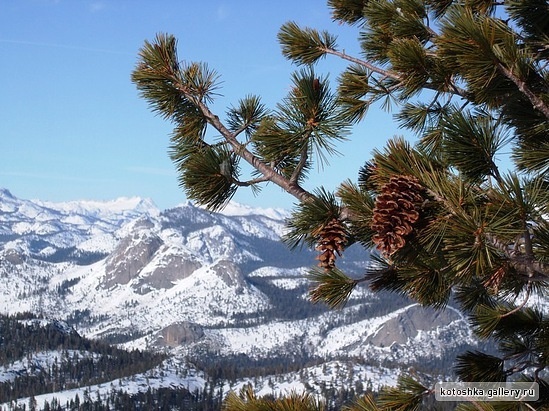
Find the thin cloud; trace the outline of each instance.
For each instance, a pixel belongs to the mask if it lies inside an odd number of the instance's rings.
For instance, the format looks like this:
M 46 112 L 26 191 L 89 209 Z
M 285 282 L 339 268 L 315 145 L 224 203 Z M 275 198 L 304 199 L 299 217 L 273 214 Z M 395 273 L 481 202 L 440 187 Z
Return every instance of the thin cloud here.
M 82 51 L 102 53 L 124 55 L 133 55 L 133 53 L 119 51 L 106 49 L 85 47 L 79 46 L 75 46 L 64 44 L 55 43 L 39 42 L 21 40 L 5 39 L 0 39 L 0 43 L 23 45 L 38 47 L 57 48 L 70 50 L 77 51 Z
M 216 13 L 217 19 L 218 21 L 222 21 L 226 20 L 229 16 L 229 10 L 227 9 L 225 5 L 219 5 L 217 8 Z
M 166 176 L 174 176 L 175 174 L 173 170 L 163 168 L 145 167 L 137 166 L 133 166 L 131 167 L 127 167 L 126 170 L 133 173 L 153 175 Z
M 90 11 L 94 13 L 102 11 L 106 7 L 104 3 L 99 1 L 95 2 L 92 2 L 89 7 Z
M 11 171 L 4 172 L 0 171 L 0 176 L 15 177 L 21 177 L 25 178 L 45 180 L 54 181 L 69 181 L 83 183 L 103 183 L 115 181 L 112 179 L 103 179 L 93 178 L 77 177 L 68 175 L 39 173 L 38 173 Z

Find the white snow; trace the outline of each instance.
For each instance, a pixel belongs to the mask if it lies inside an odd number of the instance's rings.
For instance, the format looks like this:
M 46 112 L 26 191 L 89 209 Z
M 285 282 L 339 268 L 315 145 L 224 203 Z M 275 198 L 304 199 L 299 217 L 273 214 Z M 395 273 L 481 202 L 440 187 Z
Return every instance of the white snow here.
M 33 200 L 37 205 L 66 213 L 76 214 L 99 215 L 115 215 L 134 211 L 140 214 L 148 214 L 154 216 L 159 215 L 159 210 L 151 199 L 144 199 L 140 197 L 122 197 L 108 201 L 103 201 L 85 200 L 62 202 L 57 203 L 38 200 Z
M 127 393 L 131 394 L 139 392 L 146 392 L 149 388 L 153 389 L 164 388 L 182 388 L 187 389 L 191 392 L 202 389 L 206 382 L 204 374 L 188 365 L 182 364 L 178 359 L 168 359 L 164 363 L 157 367 L 144 373 L 135 375 L 129 378 L 118 379 L 100 384 L 68 390 L 39 395 L 35 396 L 36 403 L 39 409 L 44 407 L 45 402 L 51 403 L 54 398 L 62 406 L 74 399 L 77 395 L 81 400 L 87 396 L 95 400 L 98 396 L 105 398 L 113 390 L 122 390 Z M 18 406 L 28 405 L 30 398 L 23 398 L 16 401 Z M 45 355 L 51 360 L 56 354 L 49 353 Z M 8 407 L 10 403 L 0 403 L 0 410 L 3 406 Z M 184 375 L 181 371 L 184 366 Z
M 253 207 L 232 201 L 231 200 L 220 212 L 221 214 L 229 216 L 242 216 L 259 215 L 267 217 L 276 220 L 283 220 L 289 217 L 290 213 L 289 211 L 281 208 L 263 208 Z
M 422 330 L 410 342 L 398 347 L 379 347 L 363 343 L 385 324 L 415 305 L 410 305 L 385 315 L 359 320 L 355 317 L 376 300 L 366 288 L 359 288 L 351 299 L 352 304 L 342 310 L 326 312 L 310 318 L 288 321 L 264 318 L 272 303 L 253 283 L 267 283 L 281 290 L 294 290 L 305 285 L 308 267 L 283 268 L 261 263 L 269 251 L 249 248 L 257 241 L 278 240 L 288 213 L 282 210 L 258 210 L 232 202 L 221 214 L 211 214 L 190 204 L 172 212 L 176 218 L 174 224 L 150 202 L 136 197 L 103 202 L 89 201 L 58 203 L 34 202 L 7 198 L 2 209 L 13 210 L 11 214 L 0 214 L 0 224 L 8 234 L 19 238 L 0 244 L 0 313 L 39 312 L 58 318 L 67 318 L 76 311 L 89 311 L 91 321 L 79 324 L 77 332 L 91 338 L 134 332 L 142 337 L 127 343 L 123 347 L 143 349 L 152 347 L 162 329 L 175 323 L 187 321 L 203 328 L 204 336 L 199 341 L 175 348 L 171 353 L 175 356 L 160 367 L 145 374 L 92 387 L 38 396 L 39 403 L 55 397 L 63 403 L 77 394 L 82 398 L 85 392 L 104 395 L 114 387 L 122 387 L 129 392 L 164 386 L 187 387 L 192 390 L 203 387 L 206 377 L 181 360 L 198 348 L 221 354 L 242 354 L 254 359 L 272 355 L 289 355 L 304 349 L 313 350 L 315 355 L 330 359 L 345 354 L 370 359 L 374 366 L 330 361 L 323 366 L 310 367 L 298 373 L 260 378 L 256 390 L 261 393 L 278 393 L 305 389 L 304 380 L 315 389 L 354 373 L 356 381 L 371 381 L 374 386 L 395 384 L 397 371 L 384 369 L 379 363 L 400 354 L 402 363 L 443 351 L 444 345 L 436 336 L 445 329 Z M 108 257 L 89 265 L 78 265 L 72 262 L 52 263 L 29 258 L 30 243 L 39 233 L 46 244 L 37 253 L 42 257 L 50 256 L 60 247 L 75 247 L 80 251 L 110 253 Z M 117 280 L 107 267 L 107 262 L 124 262 L 129 249 L 151 238 L 160 243 L 150 256 L 143 253 L 137 257 L 131 272 Z M 176 269 L 169 283 L 155 288 L 149 280 L 156 276 L 161 277 L 175 255 L 191 263 L 190 273 L 178 277 Z M 23 361 L 0 369 L 0 381 L 12 379 L 17 371 L 32 365 Z M 471 336 L 463 319 L 445 326 L 457 334 L 461 342 Z M 43 366 L 56 357 L 56 352 L 37 353 L 30 361 Z M 233 384 L 226 383 L 225 389 L 237 389 L 251 380 L 245 379 Z M 19 252 L 25 261 L 17 264 L 8 263 L 8 257 L 13 258 Z M 231 269 L 233 263 L 250 268 Z M 66 287 L 62 296 L 58 293 L 61 286 Z M 29 399 L 20 399 L 21 405 Z

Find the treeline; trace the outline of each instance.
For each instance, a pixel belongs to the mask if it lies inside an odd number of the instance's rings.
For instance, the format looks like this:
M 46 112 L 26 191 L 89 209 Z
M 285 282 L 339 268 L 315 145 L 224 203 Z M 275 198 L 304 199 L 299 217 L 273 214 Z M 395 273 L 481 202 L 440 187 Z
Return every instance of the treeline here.
M 246 280 L 269 297 L 271 305 L 269 309 L 260 313 L 241 314 L 234 316 L 226 323 L 219 326 L 247 326 L 259 324 L 273 320 L 297 320 L 314 318 L 325 313 L 334 313 L 325 304 L 314 304 L 302 297 L 308 294 L 310 283 L 304 283 L 293 289 L 285 289 L 273 284 L 271 277 L 253 277 Z M 340 312 L 332 316 L 331 325 L 335 326 L 347 324 L 367 318 L 382 316 L 411 304 L 411 300 L 393 293 L 385 292 L 380 292 L 368 298 L 369 305 L 361 299 L 348 301 L 347 307 L 358 306 L 354 310 L 350 310 L 344 315 Z
M 62 402 L 54 398 L 39 405 L 34 397 L 29 398 L 28 403 L 17 405 L 14 401 L 9 407 L 0 408 L 0 411 L 120 411 L 174 411 L 178 410 L 185 411 L 219 411 L 221 407 L 221 396 L 214 394 L 207 388 L 199 392 L 191 393 L 187 389 L 177 388 L 164 388 L 154 389 L 150 388 L 145 392 L 129 394 L 121 390 L 112 390 L 107 394 L 90 393 L 85 391 L 82 396 L 77 395 L 72 399 Z
M 144 372 L 160 364 L 166 357 L 161 354 L 135 350 L 131 351 L 122 350 L 100 341 L 96 341 L 81 337 L 78 333 L 59 322 L 38 320 L 30 314 L 12 316 L 0 316 L 0 365 L 8 367 L 19 361 L 23 364 L 14 377 L 0 383 L 0 400 L 9 401 L 19 398 L 35 396 L 44 393 L 65 390 L 82 386 L 102 383 Z M 53 352 L 49 361 L 41 362 L 33 360 L 33 353 Z
M 326 360 L 316 357 L 311 357 L 304 353 L 300 355 L 274 355 L 270 357 L 260 358 L 256 358 L 243 354 L 224 355 L 222 356 L 215 353 L 209 353 L 211 354 L 198 356 L 191 356 L 190 359 L 197 368 L 203 371 L 210 377 L 215 380 L 222 380 L 234 383 L 241 379 L 259 379 L 262 377 L 273 375 L 281 375 L 302 370 L 307 367 L 322 364 Z
M 104 395 L 85 392 L 82 397 L 78 396 L 63 403 L 55 398 L 39 406 L 35 398 L 31 397 L 26 404 L 18 404 L 14 403 L 4 408 L 0 407 L 0 411 L 145 411 L 221 411 L 223 404 L 222 396 L 206 388 L 199 392 L 191 393 L 184 389 L 167 388 L 153 389 L 149 388 L 146 392 L 130 394 L 121 390 L 113 390 L 109 393 Z M 362 395 L 358 396 L 354 389 L 346 389 L 326 388 L 322 390 L 326 406 L 325 411 L 340 411 L 344 405 L 349 405 Z M 449 411 L 456 409 L 457 403 L 453 402 L 435 402 L 432 398 L 423 404 L 423 409 L 435 409 L 439 411 Z
M 32 258 L 51 263 L 72 262 L 78 265 L 90 265 L 107 257 L 108 253 L 97 251 L 87 251 L 79 249 L 74 246 L 63 248 L 58 248 L 53 245 L 54 253 L 45 256 L 39 252 L 47 246 L 53 246 L 49 243 L 43 240 L 39 240 L 31 243 L 31 254 Z
M 214 390 L 215 384 L 206 387 L 202 390 L 192 393 L 185 389 L 179 388 L 164 388 L 154 389 L 150 388 L 145 392 L 134 393 L 130 394 L 121 390 L 112 390 L 107 394 L 85 392 L 82 396 L 77 395 L 72 399 L 62 402 L 54 398 L 39 405 L 34 397 L 30 398 L 27 403 L 18 405 L 14 402 L 0 411 L 142 411 L 218 411 L 222 410 L 223 397 L 222 392 Z M 357 397 L 353 388 L 349 390 L 342 388 L 325 387 L 321 392 L 326 400 L 326 411 L 339 411 L 343 406 L 351 403 Z

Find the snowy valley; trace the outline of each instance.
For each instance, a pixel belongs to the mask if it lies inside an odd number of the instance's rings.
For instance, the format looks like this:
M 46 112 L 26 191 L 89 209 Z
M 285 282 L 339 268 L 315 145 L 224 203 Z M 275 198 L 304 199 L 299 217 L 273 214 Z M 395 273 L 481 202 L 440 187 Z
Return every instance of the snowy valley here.
M 86 339 L 105 342 L 121 349 L 146 351 L 166 356 L 148 370 L 78 387 L 35 393 L 38 409 L 54 399 L 64 405 L 77 396 L 106 397 L 114 388 L 132 394 L 163 388 L 188 390 L 191 394 L 207 388 L 223 394 L 251 383 L 259 394 L 276 394 L 297 390 L 309 390 L 321 394 L 344 388 L 355 393 L 394 384 L 399 373 L 411 369 L 436 376 L 448 376 L 454 355 L 476 344 L 463 316 L 451 307 L 441 311 L 428 310 L 391 294 L 372 294 L 366 287 L 357 289 L 345 308 L 332 311 L 308 301 L 307 270 L 315 264 L 315 253 L 309 250 L 290 251 L 280 240 L 287 211 L 256 209 L 232 203 L 221 213 L 212 213 L 188 203 L 161 212 L 149 199 L 123 198 L 107 202 L 84 201 L 59 203 L 20 199 L 0 188 L 0 314 L 12 316 L 29 312 L 49 325 L 54 319 Z M 37 374 L 63 359 L 63 351 L 51 349 L 26 352 L 23 358 L 12 358 L 0 363 L 0 384 L 10 384 L 22 375 Z M 342 270 L 360 277 L 368 263 L 368 253 L 353 245 L 340 261 Z M 29 404 L 29 397 L 0 399 L 0 410 L 9 409 L 9 403 Z M 75 356 L 94 356 L 93 352 L 77 349 Z

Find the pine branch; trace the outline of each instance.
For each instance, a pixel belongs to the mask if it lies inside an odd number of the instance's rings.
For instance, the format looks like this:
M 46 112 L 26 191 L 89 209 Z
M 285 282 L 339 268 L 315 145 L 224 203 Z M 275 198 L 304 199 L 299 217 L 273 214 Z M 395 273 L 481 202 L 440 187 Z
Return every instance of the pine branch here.
M 363 8 L 364 10 L 364 0 L 328 0 L 328 5 L 332 10 L 332 16 L 334 20 L 338 20 L 342 23 L 347 23 L 352 25 L 358 23 L 364 19 Z
M 505 381 L 506 375 L 503 369 L 504 362 L 501 358 L 486 354 L 479 351 L 467 351 L 466 353 L 458 356 L 457 360 L 457 364 L 455 368 L 456 373 L 462 381 L 473 382 L 501 382 Z
M 247 187 L 251 186 L 265 182 L 269 182 L 271 180 L 270 179 L 264 176 L 263 177 L 259 177 L 254 179 L 248 180 L 247 181 L 233 180 L 233 183 L 241 187 Z
M 338 57 L 342 59 L 356 64 L 364 67 L 375 73 L 379 74 L 384 78 L 389 78 L 398 82 L 403 80 L 402 76 L 396 72 L 390 70 L 386 70 L 367 61 L 347 54 L 344 51 L 342 52 L 332 48 L 323 48 L 322 50 L 324 53 L 333 55 Z
M 308 144 L 309 139 L 313 131 L 309 129 L 303 137 L 304 143 L 300 154 L 300 158 L 289 180 L 293 184 L 297 184 L 302 173 L 305 167 L 307 166 L 309 149 Z
M 234 133 L 232 133 L 210 109 L 204 102 L 196 98 L 192 92 L 185 85 L 180 83 L 174 75 L 173 80 L 176 87 L 184 96 L 195 104 L 209 124 L 211 124 L 224 138 L 232 148 L 234 153 L 241 157 L 257 170 L 268 180 L 276 184 L 301 201 L 307 201 L 312 198 L 312 194 L 305 190 L 297 184 L 282 176 L 262 161 L 246 148 L 246 145 L 239 142 L 236 138 Z
M 146 42 L 140 53 L 142 60 L 132 74 L 132 80 L 136 83 L 142 94 L 160 114 L 167 118 L 171 118 L 182 125 L 177 133 L 178 137 L 185 139 L 185 153 L 174 153 L 174 157 L 183 159 L 194 151 L 193 144 L 198 148 L 204 146 L 203 135 L 205 123 L 209 124 L 219 132 L 234 154 L 249 163 L 264 179 L 274 183 L 302 202 L 310 201 L 314 196 L 294 181 L 283 175 L 248 149 L 246 144 L 240 142 L 237 138 L 239 129 L 232 133 L 210 109 L 206 102 L 211 101 L 212 92 L 216 87 L 214 72 L 199 64 L 191 64 L 184 71 L 177 61 L 176 42 L 173 36 L 165 35 L 158 35 L 154 44 Z M 242 103 L 240 111 L 233 113 L 232 124 L 241 117 L 244 121 L 243 127 L 256 127 L 255 123 L 263 109 L 256 100 L 248 97 L 248 104 Z M 246 108 L 256 114 L 245 115 Z M 184 168 L 185 160 L 179 166 Z M 236 180 L 230 182 L 240 185 Z M 192 120 L 188 125 L 185 120 Z M 173 148 L 177 149 L 177 141 Z
M 375 399 L 371 393 L 365 395 L 354 400 L 352 404 L 343 408 L 342 411 L 383 411 L 376 403 Z
M 393 91 L 401 87 L 403 82 L 405 79 L 405 74 L 400 74 L 393 70 L 387 70 L 375 65 L 367 60 L 357 58 L 335 49 L 327 48 L 321 49 L 324 53 L 333 55 L 347 61 L 357 64 L 366 68 L 373 72 L 382 76 L 381 80 L 390 79 L 398 83 L 391 86 L 390 91 Z M 469 99 L 471 96 L 469 92 L 456 84 L 452 82 L 449 89 L 453 90 L 453 94 L 465 98 Z M 440 86 L 428 82 L 424 84 L 425 88 L 437 91 L 440 91 Z
M 510 264 L 520 273 L 527 273 L 526 275 L 518 274 L 522 277 L 529 281 L 545 282 L 549 282 L 549 263 L 544 262 L 535 260 L 527 257 L 520 256 L 518 257 L 512 257 L 510 260 Z
M 316 30 L 308 28 L 302 29 L 294 22 L 288 22 L 283 25 L 279 31 L 278 36 L 279 41 L 282 46 L 282 53 L 288 58 L 293 60 L 298 64 L 303 64 L 308 65 L 313 64 L 325 55 L 324 48 L 334 48 L 336 44 L 336 38 L 325 31 L 320 33 Z
M 256 397 L 251 384 L 243 386 L 238 396 L 233 390 L 229 393 L 224 401 L 222 409 L 225 411 L 291 411 L 326 411 L 326 406 L 324 402 L 311 394 L 306 392 L 302 393 L 293 392 L 286 396 L 279 398 L 275 398 L 270 396 L 260 397 Z
M 326 270 L 318 268 L 314 268 L 309 273 L 308 278 L 312 281 L 313 285 L 309 293 L 312 303 L 322 302 L 326 304 L 331 308 L 342 308 L 347 302 L 353 290 L 361 280 L 357 280 L 349 278 L 341 271 L 336 268 L 330 270 Z
M 237 187 L 233 182 L 239 174 L 238 159 L 224 146 L 218 145 L 196 149 L 178 164 L 180 172 L 179 181 L 189 197 L 195 199 L 201 204 L 206 205 L 209 209 L 214 211 L 224 207 L 227 203 L 235 194 Z
M 515 84 L 520 91 L 525 95 L 532 104 L 533 107 L 542 113 L 549 120 L 549 104 L 545 102 L 543 98 L 535 93 L 528 85 L 528 83 L 513 73 L 513 71 L 506 67 L 504 65 L 502 62 L 498 62 L 497 66 L 502 73 Z
M 240 100 L 237 107 L 232 107 L 228 111 L 228 117 L 227 121 L 229 128 L 234 134 L 235 138 L 244 131 L 246 133 L 246 137 L 249 139 L 253 133 L 258 129 L 261 122 L 269 113 L 265 106 L 260 101 L 259 96 L 249 95 Z
M 408 72 L 400 73 L 398 71 L 385 69 L 369 61 L 352 56 L 336 49 L 335 38 L 324 32 L 321 35 L 318 31 L 307 28 L 302 29 L 295 22 L 289 22 L 282 26 L 278 36 L 282 46 L 284 55 L 298 64 L 313 64 L 322 57 L 329 54 L 363 67 L 381 76 L 379 84 L 388 79 L 395 83 L 390 86 L 387 91 L 389 93 L 395 90 L 402 88 L 409 76 Z M 466 98 L 471 98 L 470 93 L 460 87 L 454 82 L 450 82 L 447 89 L 452 90 L 454 94 Z M 423 86 L 426 88 L 440 91 L 440 85 L 427 82 Z
M 382 409 L 403 411 L 408 410 L 419 410 L 424 398 L 431 394 L 431 390 L 409 375 L 404 375 L 399 377 L 396 387 L 383 388 L 380 393 L 378 402 Z
M 520 254 L 515 248 L 500 240 L 494 235 L 486 234 L 486 238 L 493 247 L 504 253 L 510 265 L 517 271 L 517 275 L 529 281 L 549 281 L 549 264 L 542 261 L 536 260 L 532 254 Z M 530 233 L 528 231 L 524 236 L 524 238 L 530 237 Z
M 333 193 L 327 192 L 324 188 L 316 189 L 311 200 L 299 204 L 287 223 L 288 232 L 283 236 L 283 241 L 292 249 L 304 244 L 311 247 L 315 246 L 318 239 L 318 235 L 328 223 L 334 219 L 342 220 L 342 207 L 336 199 Z

